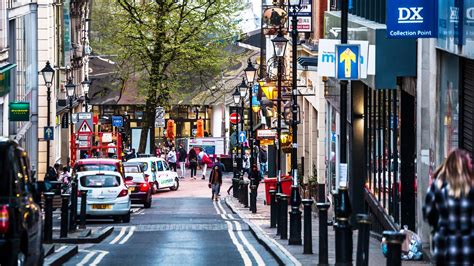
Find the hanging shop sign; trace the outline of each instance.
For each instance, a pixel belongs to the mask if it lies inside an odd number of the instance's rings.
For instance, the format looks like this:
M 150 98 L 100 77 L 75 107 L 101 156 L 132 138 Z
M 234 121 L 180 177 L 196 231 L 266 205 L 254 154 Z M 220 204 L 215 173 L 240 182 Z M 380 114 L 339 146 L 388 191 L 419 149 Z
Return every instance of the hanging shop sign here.
M 302 0 L 301 3 L 301 8 L 296 14 L 298 22 L 297 23 L 297 28 L 298 32 L 312 32 L 312 0 Z M 290 22 L 289 20 L 289 24 L 288 29 L 292 30 L 291 20 Z M 290 12 L 289 13 L 290 18 L 293 14 L 293 12 Z M 290 10 L 291 11 L 291 7 Z
M 437 21 L 438 17 L 437 12 L 437 2 L 433 0 L 387 0 L 386 12 L 387 38 L 394 38 L 398 39 L 409 38 L 437 38 Z
M 263 13 L 263 24 L 264 34 L 267 35 L 274 35 L 279 31 L 277 30 L 281 29 L 285 32 L 286 28 L 288 21 L 288 16 L 287 12 L 283 9 L 279 7 L 274 6 L 270 6 L 265 9 Z
M 277 133 L 278 132 L 274 129 L 259 129 L 261 130 L 257 130 L 257 139 L 274 139 L 276 137 Z
M 28 102 L 11 102 L 9 105 L 9 121 L 29 121 L 30 111 L 30 103 Z

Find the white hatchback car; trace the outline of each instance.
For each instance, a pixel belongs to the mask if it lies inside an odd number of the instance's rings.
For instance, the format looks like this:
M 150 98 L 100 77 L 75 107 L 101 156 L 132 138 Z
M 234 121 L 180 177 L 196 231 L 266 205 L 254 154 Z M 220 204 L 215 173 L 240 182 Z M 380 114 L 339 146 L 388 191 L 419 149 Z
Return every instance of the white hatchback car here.
M 119 172 L 107 171 L 86 171 L 77 173 L 78 185 L 78 191 L 87 190 L 87 200 L 86 215 L 94 217 L 111 217 L 116 221 L 122 220 L 122 222 L 126 223 L 130 222 L 131 202 L 128 188 L 125 186 L 123 178 Z M 78 196 L 78 216 L 80 213 L 80 208 L 81 200 Z
M 153 157 L 144 157 L 142 158 L 134 158 L 127 161 L 128 162 L 137 162 L 142 163 L 142 167 L 146 176 L 147 176 L 149 180 L 153 180 L 153 192 L 156 193 L 159 189 L 163 189 L 168 188 L 173 191 L 178 190 L 179 186 L 179 181 L 178 174 L 170 169 L 169 165 L 163 158 Z

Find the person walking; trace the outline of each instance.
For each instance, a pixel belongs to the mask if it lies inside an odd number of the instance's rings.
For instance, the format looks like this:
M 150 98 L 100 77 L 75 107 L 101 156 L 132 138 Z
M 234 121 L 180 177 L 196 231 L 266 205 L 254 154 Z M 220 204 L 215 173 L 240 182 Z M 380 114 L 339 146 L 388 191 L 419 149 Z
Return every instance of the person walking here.
M 268 170 L 268 157 L 266 149 L 265 151 L 265 146 L 262 146 L 259 151 L 258 156 L 260 163 L 260 172 L 262 176 L 263 177 L 266 173 Z
M 243 158 L 243 173 L 247 173 L 248 178 L 249 177 L 250 171 L 250 160 L 249 155 L 246 151 Z
M 460 149 L 455 149 L 450 153 L 442 164 L 438 167 L 433 176 L 434 179 L 427 192 L 423 209 L 423 217 L 433 229 L 432 234 L 432 246 L 433 258 L 437 265 L 474 265 L 474 203 L 473 172 L 471 159 L 469 153 Z
M 68 171 L 68 169 L 65 165 L 62 169 L 62 171 L 59 176 L 59 181 L 62 182 L 61 187 L 62 194 L 63 193 L 70 193 L 70 188 L 71 176 Z
M 180 144 L 179 147 L 178 154 L 178 158 L 181 171 L 181 177 L 179 178 L 184 178 L 186 174 L 185 162 L 186 162 L 187 153 L 182 144 Z
M 261 173 L 258 169 L 257 164 L 253 164 L 250 170 L 249 177 L 251 184 L 255 184 L 256 186 L 257 191 L 258 189 L 259 183 L 262 181 L 263 177 Z
M 188 155 L 188 158 L 190 170 L 191 173 L 190 174 L 191 178 L 195 180 L 196 178 L 198 161 L 197 154 L 194 148 L 191 148 Z
M 222 173 L 221 169 L 218 165 L 214 165 L 211 171 L 209 178 L 209 186 L 212 190 L 212 195 L 211 200 L 219 201 L 218 200 L 218 199 L 220 192 L 220 188 L 222 184 Z
M 199 161 L 202 168 L 202 180 L 205 180 L 206 173 L 208 164 L 212 162 L 211 161 L 207 153 L 201 148 L 199 148 L 200 151 L 198 155 L 198 161 Z
M 176 171 L 177 157 L 174 146 L 170 150 L 167 155 L 167 160 L 171 170 L 172 168 L 175 173 Z

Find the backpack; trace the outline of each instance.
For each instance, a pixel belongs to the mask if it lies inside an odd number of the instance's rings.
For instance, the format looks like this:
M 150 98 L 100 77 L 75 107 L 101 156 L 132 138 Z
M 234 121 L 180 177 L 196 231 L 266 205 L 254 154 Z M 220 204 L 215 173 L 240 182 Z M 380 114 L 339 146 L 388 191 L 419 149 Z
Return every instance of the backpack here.
M 206 154 L 204 154 L 202 159 L 202 163 L 205 164 L 207 164 L 211 162 L 211 161 L 208 155 Z

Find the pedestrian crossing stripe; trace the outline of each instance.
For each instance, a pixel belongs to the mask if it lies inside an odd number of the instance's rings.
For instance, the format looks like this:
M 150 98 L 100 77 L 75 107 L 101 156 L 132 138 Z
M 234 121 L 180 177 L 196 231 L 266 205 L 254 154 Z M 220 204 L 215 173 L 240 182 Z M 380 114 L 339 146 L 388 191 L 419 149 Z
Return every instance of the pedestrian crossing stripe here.
M 78 132 L 83 133 L 91 133 L 92 131 L 92 130 L 88 124 L 86 120 L 84 120 L 80 127 Z

